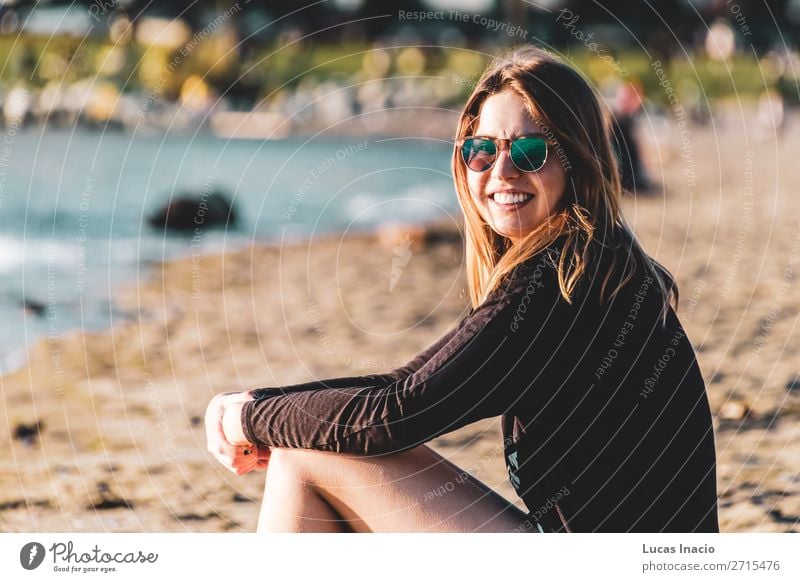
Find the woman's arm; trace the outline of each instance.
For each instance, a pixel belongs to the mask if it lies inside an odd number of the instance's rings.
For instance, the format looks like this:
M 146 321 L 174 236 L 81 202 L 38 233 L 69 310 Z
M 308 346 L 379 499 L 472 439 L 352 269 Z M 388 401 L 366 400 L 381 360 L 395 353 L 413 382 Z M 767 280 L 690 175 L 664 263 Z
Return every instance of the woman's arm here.
M 244 433 L 241 418 L 244 401 L 263 397 L 278 390 L 282 393 L 327 388 L 334 389 L 338 387 L 349 388 L 360 386 L 371 386 L 380 385 L 400 380 L 410 375 L 416 371 L 429 360 L 454 337 L 465 320 L 460 324 L 449 331 L 431 345 L 419 353 L 406 364 L 386 374 L 372 375 L 357 377 L 333 378 L 310 384 L 306 383 L 293 385 L 282 388 L 263 388 L 239 393 L 242 397 L 241 401 L 227 400 L 222 411 L 221 434 L 228 443 L 235 446 L 250 444 L 247 437 Z
M 333 378 L 325 379 L 310 383 L 301 383 L 280 387 L 254 389 L 248 392 L 256 399 L 306 390 L 364 387 L 381 385 L 399 380 L 409 376 L 416 371 L 429 360 L 454 337 L 466 320 L 465 318 L 461 323 L 447 332 L 427 348 L 417 354 L 406 364 L 387 373 L 359 376 Z
M 558 348 L 571 321 L 572 307 L 561 298 L 553 265 L 538 255 L 521 268 L 466 319 L 424 364 L 403 379 L 388 375 L 364 377 L 358 382 L 348 379 L 328 380 L 295 386 L 301 390 L 266 389 L 241 407 L 242 434 L 251 442 L 275 447 L 306 448 L 363 454 L 378 454 L 404 450 L 480 419 L 506 413 L 536 382 L 541 368 Z
M 234 392 L 218 395 L 212 400 L 207 409 L 206 427 L 208 440 L 208 450 L 228 469 L 238 474 L 257 468 L 265 468 L 269 454 L 268 447 L 258 447 L 256 456 L 245 458 L 236 447 L 253 446 L 244 433 L 241 419 L 244 402 L 260 398 L 277 390 L 281 392 L 296 392 L 305 390 L 334 389 L 341 387 L 371 386 L 384 384 L 405 378 L 417 370 L 454 336 L 460 325 L 447 333 L 433 344 L 418 354 L 404 366 L 386 374 L 343 378 L 334 378 L 311 384 L 299 384 L 276 389 L 267 388 L 240 392 Z

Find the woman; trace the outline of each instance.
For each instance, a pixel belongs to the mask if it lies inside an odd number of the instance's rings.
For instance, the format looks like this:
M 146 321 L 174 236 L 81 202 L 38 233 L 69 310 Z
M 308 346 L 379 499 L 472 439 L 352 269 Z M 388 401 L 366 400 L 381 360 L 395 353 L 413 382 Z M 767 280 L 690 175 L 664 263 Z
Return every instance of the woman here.
M 574 70 L 540 50 L 526 47 L 493 64 L 480 78 L 461 115 L 452 163 L 458 199 L 466 219 L 467 274 L 473 309 L 457 326 L 403 367 L 386 374 L 326 380 L 216 396 L 206 414 L 209 449 L 226 467 L 239 474 L 269 465 L 259 527 L 261 531 L 449 531 L 531 532 L 552 531 L 717 531 L 714 440 L 704 384 L 691 346 L 668 299 L 677 303 L 677 289 L 670 274 L 642 251 L 620 213 L 620 182 L 607 119 L 592 88 Z M 504 449 L 510 480 L 530 511 L 527 515 L 422 443 L 479 419 L 503 415 Z

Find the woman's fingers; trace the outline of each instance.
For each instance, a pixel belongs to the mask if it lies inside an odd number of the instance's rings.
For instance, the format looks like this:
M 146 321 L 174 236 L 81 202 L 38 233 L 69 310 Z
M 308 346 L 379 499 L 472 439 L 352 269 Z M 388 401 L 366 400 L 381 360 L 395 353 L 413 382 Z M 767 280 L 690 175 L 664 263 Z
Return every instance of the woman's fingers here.
M 265 469 L 268 463 L 271 451 L 267 448 L 259 448 L 251 446 L 232 446 L 226 443 L 221 443 L 216 450 L 212 451 L 216 459 L 227 469 L 237 475 L 241 475 L 256 469 Z
M 261 461 L 254 454 L 253 456 L 249 456 L 244 460 L 240 461 L 236 466 L 236 471 L 238 475 L 244 474 L 258 468 Z
M 264 470 L 267 468 L 271 452 L 270 447 L 257 447 L 256 456 L 257 462 L 254 468 L 258 470 Z
M 258 449 L 249 443 L 248 445 L 242 446 L 229 446 L 225 448 L 230 447 L 230 452 L 220 453 L 221 458 L 218 458 L 222 464 L 232 472 L 239 475 L 249 472 L 256 468 L 260 461 Z

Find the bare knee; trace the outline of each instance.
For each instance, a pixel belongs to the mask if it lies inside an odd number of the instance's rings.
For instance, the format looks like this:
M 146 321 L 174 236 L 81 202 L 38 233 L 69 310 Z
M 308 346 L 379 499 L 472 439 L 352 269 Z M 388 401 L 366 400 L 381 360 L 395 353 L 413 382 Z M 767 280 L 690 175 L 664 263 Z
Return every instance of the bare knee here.
M 318 531 L 350 531 L 345 522 L 322 497 L 314 483 L 311 472 L 307 470 L 309 451 L 300 449 L 273 449 L 268 463 L 264 494 L 258 526 L 259 532 Z
M 330 480 L 331 476 L 341 472 L 345 456 L 337 453 L 325 452 L 307 449 L 276 448 L 271 451 L 268 467 L 268 483 L 271 475 L 284 481 L 290 481 L 297 485 L 315 487 Z
M 269 463 L 269 467 L 290 465 L 296 456 L 297 449 L 279 448 L 272 448 L 270 452 Z
M 300 482 L 305 480 L 304 462 L 302 456 L 302 450 L 281 448 L 275 448 L 271 450 L 268 466 L 268 478 L 279 476 L 283 478 L 290 478 Z
M 374 479 L 383 473 L 383 466 L 388 463 L 390 457 L 399 458 L 407 453 L 380 457 L 371 457 L 306 449 L 273 449 L 269 461 L 269 468 L 275 468 L 276 472 L 285 473 L 301 480 L 311 485 L 327 485 L 333 482 L 350 482 L 358 477 L 365 479 L 368 475 Z

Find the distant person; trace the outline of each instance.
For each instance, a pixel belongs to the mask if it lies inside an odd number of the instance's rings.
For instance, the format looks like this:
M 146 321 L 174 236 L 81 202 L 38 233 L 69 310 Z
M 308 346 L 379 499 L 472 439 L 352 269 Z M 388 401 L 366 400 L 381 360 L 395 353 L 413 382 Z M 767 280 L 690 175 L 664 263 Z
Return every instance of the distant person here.
M 572 532 L 714 532 L 718 531 L 714 436 L 704 383 L 690 342 L 669 302 L 678 298 L 673 276 L 642 250 L 620 212 L 621 187 L 607 119 L 593 90 L 572 68 L 539 49 L 527 46 L 492 64 L 480 78 L 461 115 L 452 160 L 457 196 L 466 221 L 466 268 L 473 309 L 460 323 L 404 366 L 383 374 L 338 378 L 217 395 L 205 413 L 209 449 L 226 468 L 238 474 L 268 467 L 258 531 Z M 502 415 L 503 450 L 509 478 L 529 512 L 521 510 L 423 443 L 477 420 Z
M 647 192 L 652 187 L 642 160 L 641 151 L 636 130 L 637 116 L 642 106 L 642 89 L 639 84 L 627 83 L 622 83 L 618 88 L 615 101 L 613 126 L 615 147 L 616 147 L 623 189 L 635 194 Z
M 757 111 L 754 121 L 754 128 L 755 138 L 762 142 L 768 142 L 776 139 L 780 139 L 784 132 L 786 120 L 784 110 L 784 101 L 780 94 L 774 91 L 763 91 L 759 98 Z

